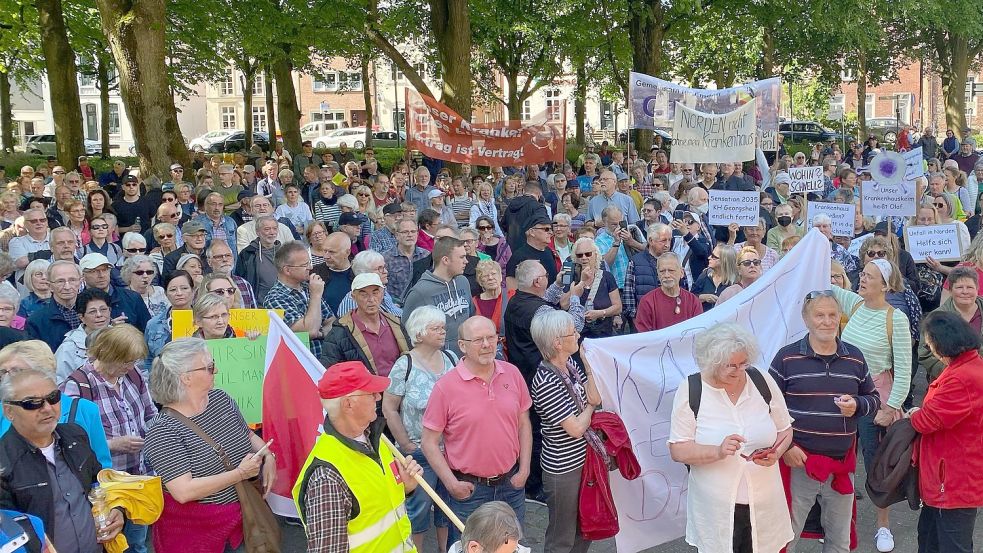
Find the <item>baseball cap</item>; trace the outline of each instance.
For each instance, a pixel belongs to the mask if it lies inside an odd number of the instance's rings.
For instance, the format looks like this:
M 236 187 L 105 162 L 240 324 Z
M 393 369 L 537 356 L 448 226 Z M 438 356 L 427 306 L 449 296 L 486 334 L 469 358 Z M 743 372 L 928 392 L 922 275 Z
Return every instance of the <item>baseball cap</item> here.
M 774 184 L 779 184 L 783 183 L 787 184 L 791 184 L 792 180 L 789 174 L 785 172 L 779 172 L 774 178 Z
M 196 234 L 200 232 L 205 232 L 205 227 L 201 222 L 194 220 L 186 222 L 181 226 L 182 235 L 191 235 Z
M 104 265 L 108 265 L 113 266 L 105 255 L 98 253 L 89 253 L 82 257 L 79 263 L 79 265 L 82 271 L 92 270 Z
M 391 203 L 383 206 L 383 215 L 387 215 L 399 213 L 401 212 L 401 206 L 396 203 Z
M 124 182 L 127 183 L 135 182 L 139 182 L 137 177 L 135 175 L 127 174 L 124 178 Z
M 972 140 L 968 137 L 966 137 L 962 139 L 961 144 L 969 145 L 973 145 L 974 144 Z
M 571 179 L 566 182 L 565 190 L 566 189 L 578 189 L 580 188 L 580 184 L 578 180 L 576 179 Z
M 47 155 L 46 161 L 57 161 L 57 158 L 54 156 L 49 155 L 48 157 Z
M 339 398 L 357 391 L 363 391 L 369 393 L 380 393 L 388 389 L 390 378 L 372 375 L 361 361 L 347 361 L 332 365 L 325 371 L 318 384 L 319 397 L 326 399 Z
M 172 170 L 183 169 L 183 166 L 179 163 L 174 163 L 170 165 L 169 169 Z
M 338 220 L 338 226 L 346 225 L 350 225 L 361 226 L 362 222 L 358 216 L 354 213 L 350 212 L 346 212 L 341 214 Z
M 371 286 L 378 286 L 381 288 L 383 285 L 378 274 L 374 272 L 369 272 L 365 273 L 362 273 L 358 275 L 352 280 L 351 291 L 359 290 Z
M 428 199 L 432 199 L 443 196 L 444 194 L 443 192 L 438 189 L 435 189 L 428 192 Z
M 248 198 L 256 196 L 257 194 L 251 190 L 247 189 L 240 191 L 237 196 L 237 200 L 240 201 L 245 198 Z

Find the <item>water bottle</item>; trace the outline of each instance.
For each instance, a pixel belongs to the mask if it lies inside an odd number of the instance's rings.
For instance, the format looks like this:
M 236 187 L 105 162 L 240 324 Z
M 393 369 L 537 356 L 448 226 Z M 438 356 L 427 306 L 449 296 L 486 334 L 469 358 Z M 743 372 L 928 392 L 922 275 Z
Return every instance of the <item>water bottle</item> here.
M 142 222 L 140 216 L 136 217 L 134 221 L 134 225 L 138 227 L 139 230 L 142 230 Z
M 109 523 L 109 515 L 110 511 L 106 492 L 97 483 L 93 485 L 88 496 L 91 504 L 91 509 L 97 531 L 99 533 L 103 532 Z

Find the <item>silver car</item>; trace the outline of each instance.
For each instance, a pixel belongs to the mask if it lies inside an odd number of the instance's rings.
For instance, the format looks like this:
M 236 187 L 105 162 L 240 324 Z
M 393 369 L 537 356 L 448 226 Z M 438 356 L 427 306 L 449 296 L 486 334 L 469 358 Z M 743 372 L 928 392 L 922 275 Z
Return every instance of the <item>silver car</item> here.
M 54 134 L 41 134 L 30 136 L 25 144 L 25 152 L 36 155 L 57 155 L 56 139 Z M 85 155 L 100 155 L 102 152 L 101 142 L 93 140 L 85 139 L 84 142 Z

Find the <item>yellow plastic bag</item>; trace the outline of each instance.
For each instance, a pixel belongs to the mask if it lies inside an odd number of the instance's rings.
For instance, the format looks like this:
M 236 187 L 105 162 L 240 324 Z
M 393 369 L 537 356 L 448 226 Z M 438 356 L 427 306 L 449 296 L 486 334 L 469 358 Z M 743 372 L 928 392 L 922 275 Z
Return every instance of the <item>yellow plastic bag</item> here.
M 158 520 L 163 510 L 163 496 L 161 479 L 157 476 L 131 475 L 125 472 L 108 469 L 102 469 L 97 476 L 101 488 L 105 490 L 109 508 L 121 508 L 124 512 L 127 519 L 133 523 L 144 525 L 152 524 Z M 129 547 L 124 535 L 120 533 L 110 542 L 103 544 L 108 553 L 122 553 Z

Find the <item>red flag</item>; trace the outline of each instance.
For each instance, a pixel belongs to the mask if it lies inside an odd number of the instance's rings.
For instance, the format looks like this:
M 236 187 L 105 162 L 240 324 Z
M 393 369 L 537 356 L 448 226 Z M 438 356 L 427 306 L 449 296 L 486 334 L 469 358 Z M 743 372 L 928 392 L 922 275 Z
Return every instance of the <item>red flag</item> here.
M 269 310 L 270 324 L 267 339 L 265 374 L 263 388 L 263 440 L 274 439 L 270 448 L 277 458 L 277 475 L 275 484 L 268 498 L 268 502 L 275 513 L 294 518 L 298 517 L 292 497 L 292 490 L 304 463 L 322 429 L 324 414 L 317 389 L 317 382 L 326 370 L 309 350 L 285 324 L 275 312 Z

